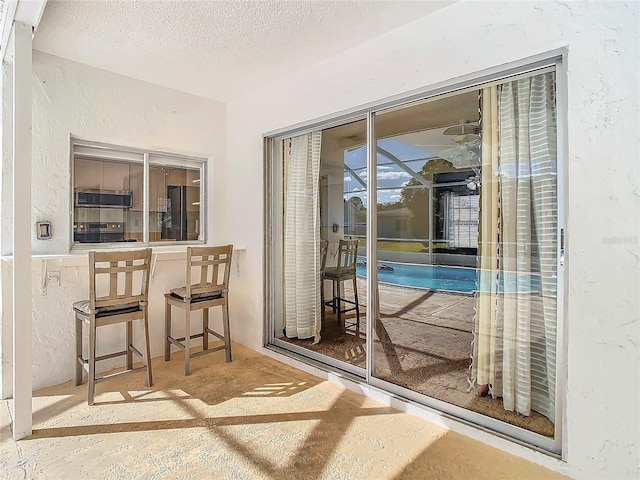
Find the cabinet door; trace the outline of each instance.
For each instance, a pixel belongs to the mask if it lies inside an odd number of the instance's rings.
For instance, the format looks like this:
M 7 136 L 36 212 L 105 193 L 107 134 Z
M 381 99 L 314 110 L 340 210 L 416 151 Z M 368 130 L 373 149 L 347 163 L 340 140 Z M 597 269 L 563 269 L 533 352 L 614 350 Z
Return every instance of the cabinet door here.
M 186 184 L 186 170 L 177 168 L 169 168 L 168 172 L 166 185 L 185 186 Z
M 187 170 L 186 171 L 186 180 L 187 186 L 199 186 L 200 184 L 200 170 L 189 169 Z
M 166 203 L 161 200 L 159 203 L 158 199 L 166 199 L 165 169 L 157 166 L 149 166 L 149 209 L 151 212 L 166 211 Z
M 103 162 L 104 169 L 103 172 L 103 187 L 105 190 L 130 191 L 129 172 L 129 164 L 116 162 Z
M 196 186 L 186 186 L 186 210 L 189 212 L 200 212 L 200 188 Z
M 143 164 L 131 164 L 129 167 L 129 177 L 133 203 L 132 208 L 133 211 L 142 211 L 144 202 L 143 201 L 144 186 L 143 171 Z
M 86 159 L 76 158 L 74 164 L 74 185 L 75 189 L 102 189 L 103 179 L 103 166 L 101 161 L 90 160 Z

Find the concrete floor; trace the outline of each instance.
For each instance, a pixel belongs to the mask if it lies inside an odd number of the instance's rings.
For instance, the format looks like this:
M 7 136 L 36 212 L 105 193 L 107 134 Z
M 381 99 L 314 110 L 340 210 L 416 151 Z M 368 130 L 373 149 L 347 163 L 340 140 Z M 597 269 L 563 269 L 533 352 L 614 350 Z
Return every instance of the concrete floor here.
M 11 401 L 2 401 L 0 405 L 0 477 L 8 479 L 201 479 L 205 478 L 244 479 L 542 479 L 566 478 L 541 467 L 415 417 L 400 412 L 235 344 L 233 364 L 225 364 L 223 351 L 191 360 L 191 377 L 183 377 L 182 354 L 175 354 L 169 364 L 158 358 L 153 361 L 155 385 L 145 389 L 141 371 L 97 384 L 96 406 L 88 407 L 86 400 L 86 383 L 78 388 L 70 382 L 35 392 L 33 402 L 33 436 L 15 443 L 10 433 Z

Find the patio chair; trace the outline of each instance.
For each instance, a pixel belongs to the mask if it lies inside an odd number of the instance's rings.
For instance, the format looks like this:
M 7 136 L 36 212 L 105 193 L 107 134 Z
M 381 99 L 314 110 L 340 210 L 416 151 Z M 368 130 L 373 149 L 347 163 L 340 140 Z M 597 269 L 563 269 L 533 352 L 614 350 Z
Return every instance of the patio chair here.
M 332 299 L 325 302 L 323 298 L 323 311 L 325 306 L 330 306 L 333 312 L 337 314 L 337 321 L 344 332 L 348 326 L 355 326 L 355 336 L 359 337 L 360 316 L 356 278 L 356 263 L 358 240 L 354 239 L 351 240 L 340 240 L 339 245 L 337 267 L 324 267 L 322 279 L 332 281 Z M 343 297 L 341 292 L 342 288 L 342 282 L 352 280 L 354 299 L 350 300 Z M 356 319 L 355 323 L 348 323 L 344 320 L 343 314 L 354 310 L 356 313 Z M 346 308 L 343 308 L 343 304 L 346 304 Z
M 232 361 L 228 303 L 228 289 L 232 255 L 233 245 L 213 247 L 189 247 L 187 251 L 186 274 L 186 285 L 172 290 L 165 294 L 165 362 L 170 360 L 172 344 L 184 350 L 185 376 L 190 375 L 190 359 L 197 356 L 225 349 L 227 363 Z M 180 338 L 173 338 L 172 333 L 172 319 L 171 312 L 173 306 L 184 310 L 184 336 Z M 216 306 L 222 306 L 222 319 L 223 335 L 209 328 L 209 309 Z M 202 310 L 202 333 L 191 334 L 191 313 L 195 310 Z M 202 350 L 194 353 L 191 349 L 190 340 L 202 336 Z M 209 349 L 209 334 L 223 341 L 223 344 Z M 192 270 L 196 272 L 195 278 L 199 279 L 198 283 L 192 284 Z
M 113 376 L 138 370 L 145 369 L 145 386 L 152 387 L 152 371 L 149 342 L 148 313 L 148 296 L 149 274 L 152 250 L 148 248 L 143 250 L 129 251 L 89 252 L 89 299 L 73 303 L 76 334 L 76 365 L 75 384 L 80 385 L 83 381 L 83 369 L 88 372 L 88 404 L 94 406 L 95 384 Z M 126 349 L 122 351 L 96 356 L 97 331 L 98 327 L 126 322 Z M 126 370 L 118 373 L 96 378 L 96 362 L 113 358 L 126 355 Z M 136 320 L 142 321 L 144 349 L 142 354 L 133 344 L 133 328 L 131 323 Z M 88 325 L 88 358 L 84 358 L 82 344 L 82 324 Z M 143 359 L 143 366 L 133 369 L 133 352 Z

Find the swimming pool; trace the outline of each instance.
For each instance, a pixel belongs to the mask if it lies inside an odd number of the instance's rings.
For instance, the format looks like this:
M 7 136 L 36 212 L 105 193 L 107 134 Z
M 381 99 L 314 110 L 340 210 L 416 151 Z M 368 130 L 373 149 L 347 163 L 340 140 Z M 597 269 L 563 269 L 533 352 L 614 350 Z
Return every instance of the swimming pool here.
M 476 268 L 418 264 L 409 264 L 390 262 L 378 262 L 378 282 L 387 284 L 460 293 L 473 293 L 479 290 L 478 285 L 478 274 Z M 521 293 L 528 292 L 540 292 L 540 277 L 536 274 L 520 274 L 509 273 L 501 275 L 497 291 L 503 293 L 517 291 Z M 357 275 L 366 276 L 366 267 L 364 258 L 358 258 Z
M 378 277 L 378 282 L 396 285 L 464 293 L 471 293 L 477 290 L 477 274 L 475 268 L 458 267 L 395 263 L 389 262 L 379 262 Z M 357 265 L 357 275 L 366 276 L 366 266 Z M 380 268 L 381 265 L 390 266 L 393 270 Z

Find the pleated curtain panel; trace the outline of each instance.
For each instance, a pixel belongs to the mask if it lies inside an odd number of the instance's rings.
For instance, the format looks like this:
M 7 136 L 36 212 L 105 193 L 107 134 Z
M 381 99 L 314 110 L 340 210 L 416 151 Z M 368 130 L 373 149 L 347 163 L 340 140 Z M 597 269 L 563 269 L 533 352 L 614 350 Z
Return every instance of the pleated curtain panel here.
M 314 344 L 320 341 L 321 316 L 320 295 L 320 207 L 319 182 L 321 139 L 321 132 L 317 131 L 290 138 L 285 148 L 284 252 L 285 290 L 285 335 L 289 338 L 297 338 L 301 339 L 314 338 Z
M 479 266 L 479 293 L 477 297 L 471 377 L 479 389 L 487 388 L 493 397 L 502 397 L 504 408 L 528 416 L 533 410 L 554 421 L 555 411 L 557 256 L 557 158 L 555 73 L 549 72 L 486 88 L 482 91 L 482 191 Z

